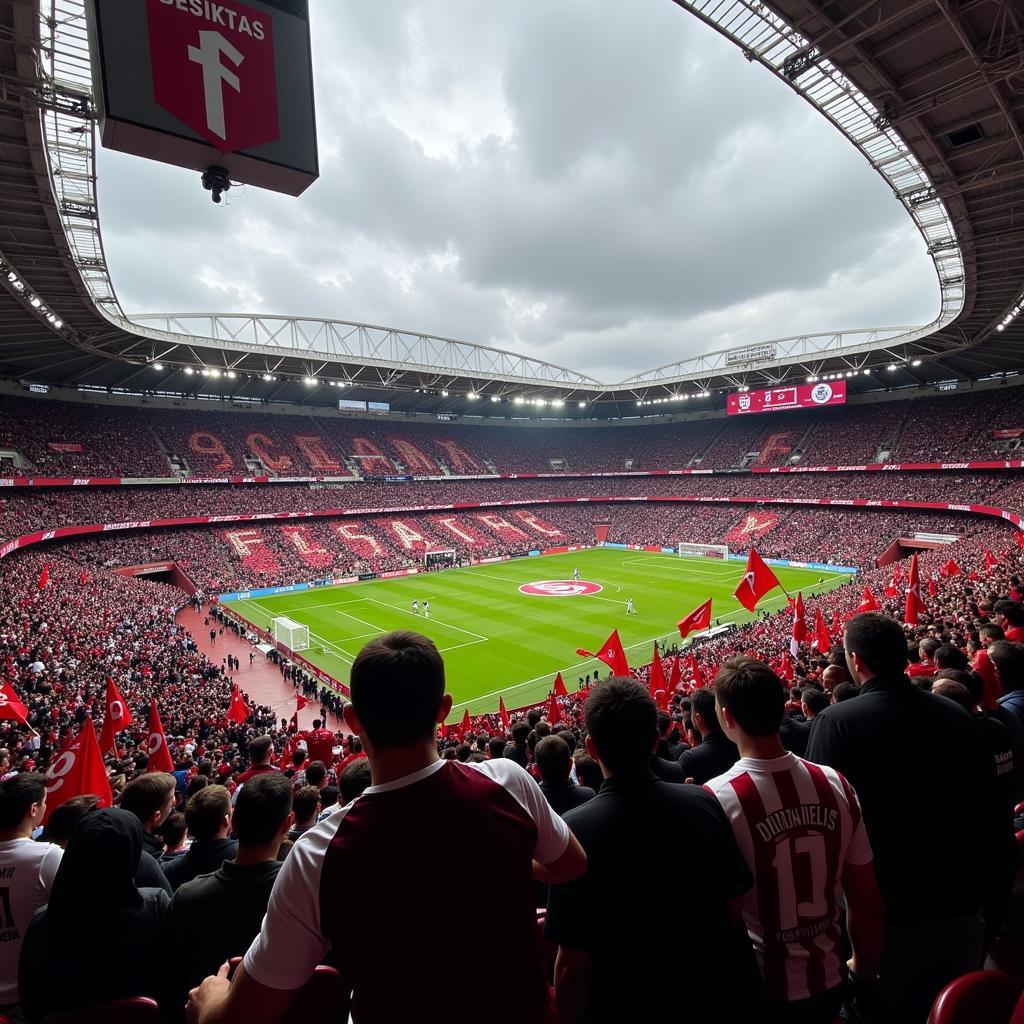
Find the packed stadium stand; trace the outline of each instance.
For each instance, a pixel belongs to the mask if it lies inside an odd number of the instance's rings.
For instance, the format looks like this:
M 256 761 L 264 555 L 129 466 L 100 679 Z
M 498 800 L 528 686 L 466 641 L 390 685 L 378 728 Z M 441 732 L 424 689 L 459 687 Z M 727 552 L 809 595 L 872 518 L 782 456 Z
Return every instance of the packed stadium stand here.
M 865 156 L 920 233 L 936 274 L 939 311 L 929 325 L 812 334 L 691 357 L 614 382 L 500 349 L 365 324 L 244 314 L 127 318 L 108 274 L 96 195 L 100 111 L 96 1 L 0 0 L 0 1024 L 446 1023 L 473 1014 L 496 1024 L 618 1024 L 680 1018 L 702 1024 L 1021 1024 L 1024 1018 L 1024 338 L 1024 19 L 1017 1 L 677 0 L 677 5 L 735 43 L 747 62 L 789 84 Z M 600 548 L 669 560 L 674 580 L 736 580 L 729 613 L 695 610 L 651 638 L 622 647 L 634 600 L 580 578 L 536 581 L 539 601 L 572 596 L 586 626 L 565 617 L 565 658 L 549 674 L 498 686 L 496 661 L 481 660 L 472 680 L 444 678 L 455 652 L 490 642 L 469 614 L 450 624 L 415 603 L 396 634 L 340 610 L 365 628 L 332 676 L 286 614 L 270 628 L 250 617 L 249 598 L 364 593 L 393 579 L 550 565 Z M 254 8 L 163 2 L 146 15 L 246 23 Z M 541 616 L 522 598 L 500 625 L 536 644 Z M 303 17 L 302 0 L 267 0 L 260 18 Z M 435 623 L 463 635 L 441 653 L 429 637 Z M 820 585 L 785 591 L 783 571 L 803 571 Z M 679 558 L 690 545 L 715 546 L 700 563 Z M 584 630 L 612 635 L 592 654 Z M 787 410 L 755 415 L 754 399 Z

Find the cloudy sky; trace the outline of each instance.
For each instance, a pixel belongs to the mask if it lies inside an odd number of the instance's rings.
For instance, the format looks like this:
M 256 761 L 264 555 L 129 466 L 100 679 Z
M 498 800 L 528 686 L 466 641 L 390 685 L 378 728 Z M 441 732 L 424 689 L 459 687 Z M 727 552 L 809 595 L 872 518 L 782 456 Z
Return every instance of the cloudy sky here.
M 225 205 L 214 207 L 193 173 L 107 152 L 100 159 L 100 199 L 107 250 L 118 294 L 127 312 L 256 312 L 331 317 L 417 330 L 525 352 L 612 381 L 698 352 L 802 332 L 928 322 L 938 307 L 938 289 L 922 241 L 886 186 L 846 142 L 790 90 L 669 0 L 353 0 L 311 0 L 322 178 L 298 200 L 250 188 L 233 189 Z

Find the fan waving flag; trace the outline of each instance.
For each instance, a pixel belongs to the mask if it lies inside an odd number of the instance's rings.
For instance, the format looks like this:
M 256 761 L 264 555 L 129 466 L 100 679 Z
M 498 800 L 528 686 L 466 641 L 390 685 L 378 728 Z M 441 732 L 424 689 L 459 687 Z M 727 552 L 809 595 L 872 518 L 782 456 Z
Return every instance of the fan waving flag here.
M 831 648 L 832 642 L 830 634 L 822 612 L 819 607 L 816 611 L 815 631 L 816 637 L 815 645 L 818 652 L 822 654 L 828 654 Z
M 800 643 L 806 640 L 808 633 L 806 622 L 806 614 L 801 591 L 797 595 L 796 600 L 791 603 L 793 615 L 792 631 L 790 645 L 790 651 L 793 658 L 797 657 Z
M 467 734 L 471 731 L 471 724 L 470 715 L 467 707 L 464 712 L 463 718 L 460 724 L 460 739 L 464 739 Z
M 757 552 L 755 548 L 750 550 L 745 572 L 736 590 L 734 595 L 741 605 L 749 611 L 753 613 L 758 602 L 768 592 L 780 585 L 779 580 Z
M 503 729 L 507 732 L 510 728 L 510 717 L 508 713 L 503 700 L 503 696 L 499 696 L 499 715 Z
M 664 674 L 663 667 L 657 643 L 655 640 L 654 646 L 649 681 L 649 689 L 652 697 L 656 695 L 659 690 L 664 692 L 668 689 Z
M 673 695 L 677 690 L 678 686 L 681 681 L 681 674 L 680 661 L 679 657 L 673 658 L 668 685 L 668 692 Z
M 42 589 L 46 587 L 49 581 L 49 570 L 50 568 L 49 563 L 45 563 L 40 573 L 38 580 L 38 589 Z
M 920 583 L 917 554 L 913 553 L 911 560 L 905 606 L 905 623 L 909 625 L 917 625 L 919 618 L 926 610 L 920 591 Z
M 555 679 L 553 689 L 555 695 L 563 697 L 567 696 L 567 691 L 560 671 L 558 672 Z
M 17 721 L 24 725 L 28 725 L 27 716 L 27 707 L 23 704 L 11 685 L 5 682 L 0 687 L 0 720 L 12 720 Z
M 880 607 L 869 586 L 864 586 L 861 601 L 857 609 L 858 614 L 874 611 L 877 611 Z
M 107 681 L 105 703 L 105 714 L 99 742 L 100 751 L 105 754 L 116 749 L 116 734 L 133 724 L 133 718 L 113 679 L 108 676 Z
M 712 613 L 712 599 L 710 598 L 696 609 L 679 621 L 677 625 L 681 638 L 685 639 L 691 632 L 708 629 L 711 623 Z
M 159 715 L 155 698 L 151 703 L 148 726 L 149 731 L 147 748 L 148 752 L 148 759 L 145 772 L 172 772 L 174 768 L 174 763 L 167 746 L 165 736 Z
M 698 689 L 703 689 L 706 685 L 706 681 L 696 656 L 691 655 L 687 660 L 687 666 L 691 674 L 694 687 Z
M 553 692 L 549 697 L 546 708 L 547 719 L 552 726 L 561 721 L 561 711 L 556 697 Z
M 77 736 L 60 752 L 45 773 L 46 811 L 43 821 L 44 825 L 49 816 L 57 807 L 77 796 L 91 794 L 99 797 L 98 808 L 112 807 L 113 799 L 107 772 L 99 747 L 91 718 L 86 718 Z
M 941 575 L 948 576 L 950 577 L 960 575 L 961 573 L 960 567 L 954 559 L 950 558 L 941 568 L 940 571 Z
M 616 628 L 598 653 L 592 653 L 582 649 L 577 649 L 576 653 L 581 657 L 596 658 L 607 665 L 615 676 L 628 676 L 630 671 L 624 650 Z
M 999 561 L 995 557 L 987 548 L 984 553 L 984 567 L 986 572 L 999 565 Z
M 236 684 L 232 689 L 230 706 L 227 715 L 227 720 L 238 724 L 242 724 L 251 716 L 252 711 L 248 706 L 242 694 Z
M 304 695 L 300 694 L 296 694 L 296 712 L 301 711 L 308 703 L 307 699 Z

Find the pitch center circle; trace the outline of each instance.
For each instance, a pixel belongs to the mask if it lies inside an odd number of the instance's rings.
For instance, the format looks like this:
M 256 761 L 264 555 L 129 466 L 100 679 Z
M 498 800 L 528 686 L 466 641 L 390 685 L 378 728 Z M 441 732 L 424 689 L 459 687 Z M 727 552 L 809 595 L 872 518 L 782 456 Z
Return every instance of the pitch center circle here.
M 603 589 L 602 585 L 588 581 L 580 580 L 545 580 L 522 584 L 518 589 L 522 593 L 529 596 L 566 597 L 585 596 L 600 593 Z

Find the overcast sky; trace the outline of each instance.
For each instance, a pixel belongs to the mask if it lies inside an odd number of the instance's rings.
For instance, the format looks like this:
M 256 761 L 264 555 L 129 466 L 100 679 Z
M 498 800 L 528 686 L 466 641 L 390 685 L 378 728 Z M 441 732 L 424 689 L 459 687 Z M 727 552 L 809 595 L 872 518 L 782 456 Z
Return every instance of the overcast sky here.
M 124 308 L 130 312 L 257 312 L 330 317 L 412 329 L 525 352 L 611 381 L 699 352 L 803 332 L 924 323 L 937 313 L 938 289 L 922 240 L 884 182 L 812 108 L 727 41 L 667 0 L 353 0 L 311 0 L 321 177 L 299 200 L 250 188 L 237 188 L 215 208 L 194 173 L 104 151 L 100 159 L 100 206 L 112 276 Z

